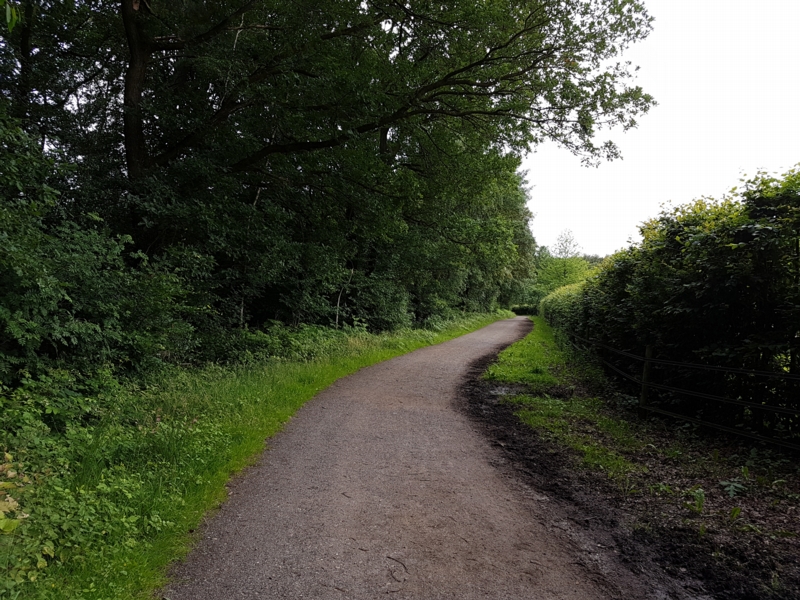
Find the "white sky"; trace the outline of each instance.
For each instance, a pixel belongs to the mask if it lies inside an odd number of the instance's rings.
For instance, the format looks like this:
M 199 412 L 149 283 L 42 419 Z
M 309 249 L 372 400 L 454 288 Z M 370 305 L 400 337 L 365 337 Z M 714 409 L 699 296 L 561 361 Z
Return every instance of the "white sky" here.
M 570 228 L 585 253 L 605 255 L 626 246 L 629 239 L 639 240 L 637 224 L 658 214 L 663 203 L 683 204 L 701 196 L 720 197 L 738 184 L 740 179 L 762 170 L 783 172 L 800 162 L 800 0 L 644 0 L 655 21 L 652 34 L 622 57 L 640 66 L 637 83 L 660 104 L 639 119 L 639 128 L 624 132 L 599 131 L 598 140 L 613 139 L 622 151 L 623 159 L 593 167 L 582 167 L 579 158 L 552 144 L 541 146 L 522 163 L 532 187 L 529 207 L 536 216 L 531 227 L 539 245 L 552 245 L 561 231 Z

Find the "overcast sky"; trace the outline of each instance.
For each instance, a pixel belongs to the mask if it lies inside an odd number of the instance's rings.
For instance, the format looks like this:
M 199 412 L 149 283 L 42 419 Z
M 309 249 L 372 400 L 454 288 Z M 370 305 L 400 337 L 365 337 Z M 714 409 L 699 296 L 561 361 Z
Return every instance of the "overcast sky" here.
M 570 229 L 585 253 L 605 255 L 627 245 L 628 239 L 638 239 L 637 224 L 657 215 L 663 202 L 681 204 L 702 196 L 719 197 L 738 184 L 740 177 L 762 170 L 783 172 L 800 162 L 800 0 L 643 0 L 655 20 L 652 34 L 624 56 L 640 67 L 637 83 L 660 104 L 640 119 L 638 128 L 625 133 L 600 131 L 599 139 L 614 139 L 623 152 L 623 159 L 592 168 L 582 167 L 579 158 L 553 145 L 542 145 L 523 162 L 531 189 L 530 210 L 536 215 L 531 228 L 538 243 L 552 246 L 561 230 Z

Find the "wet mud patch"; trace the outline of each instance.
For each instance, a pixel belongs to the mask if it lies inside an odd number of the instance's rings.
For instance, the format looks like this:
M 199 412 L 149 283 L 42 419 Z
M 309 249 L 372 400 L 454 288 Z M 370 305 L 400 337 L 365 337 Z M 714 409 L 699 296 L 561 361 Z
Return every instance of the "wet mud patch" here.
M 597 548 L 595 564 L 585 565 L 613 583 L 622 597 L 630 579 L 647 580 L 653 598 L 712 598 L 722 600 L 800 600 L 800 566 L 796 540 L 762 541 L 747 536 L 699 535 L 677 510 L 649 495 L 630 496 L 626 494 L 605 475 L 578 467 L 577 453 L 542 436 L 521 421 L 516 414 L 521 407 L 503 401 L 504 397 L 525 393 L 525 387 L 485 381 L 481 377 L 493 359 L 475 361 L 459 395 L 459 409 L 468 414 L 503 457 L 496 465 L 549 502 L 547 514 L 553 526 L 564 529 L 581 548 Z M 649 476 L 658 481 L 660 469 L 671 468 L 648 460 Z M 572 397 L 574 389 L 566 387 L 548 391 L 553 396 Z

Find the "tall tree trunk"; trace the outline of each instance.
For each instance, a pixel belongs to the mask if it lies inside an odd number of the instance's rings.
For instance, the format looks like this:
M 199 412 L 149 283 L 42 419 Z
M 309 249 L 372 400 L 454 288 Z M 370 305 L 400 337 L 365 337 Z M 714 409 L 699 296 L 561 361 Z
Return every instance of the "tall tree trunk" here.
M 148 157 L 141 106 L 143 91 L 151 49 L 149 41 L 143 30 L 142 23 L 145 16 L 141 14 L 144 7 L 139 0 L 121 0 L 121 13 L 130 54 L 128 68 L 126 73 L 123 103 L 123 127 L 128 175 L 132 180 L 141 177 L 148 163 Z

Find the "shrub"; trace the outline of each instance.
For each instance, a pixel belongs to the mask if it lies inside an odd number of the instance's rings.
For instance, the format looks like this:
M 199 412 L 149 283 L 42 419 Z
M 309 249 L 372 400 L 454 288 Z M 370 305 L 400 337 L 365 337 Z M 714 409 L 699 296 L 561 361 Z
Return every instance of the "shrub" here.
M 761 175 L 747 182 L 742 190 L 719 201 L 703 199 L 665 211 L 641 227 L 643 241 L 604 260 L 596 277 L 589 279 L 581 289 L 562 288 L 542 302 L 541 309 L 552 324 L 566 330 L 590 332 L 594 339 L 616 349 L 643 356 L 646 345 L 653 346 L 656 358 L 750 370 L 800 374 L 800 204 L 800 169 L 776 178 Z M 725 373 L 676 368 L 662 371 L 661 382 L 675 387 L 757 402 L 796 408 L 800 394 L 795 381 L 734 376 Z M 670 400 L 681 410 L 735 424 L 778 433 L 798 429 L 795 418 L 673 395 Z M 634 373 L 641 369 L 641 363 L 607 352 L 605 358 Z
M 539 305 L 539 314 L 553 327 L 569 332 L 578 332 L 583 330 L 584 319 L 583 317 L 584 307 L 583 303 L 584 281 L 559 288 L 544 298 Z
M 170 357 L 177 360 L 194 346 L 192 328 L 184 321 L 183 286 L 177 275 L 154 268 L 142 254 L 130 254 L 125 250 L 131 238 L 110 234 L 98 216 L 82 215 L 80 225 L 66 214 L 57 201 L 59 195 L 46 183 L 54 168 L 52 162 L 44 158 L 32 139 L 10 120 L 0 116 L 0 164 L 4 165 L 0 179 L 0 245 L 4 249 L 0 256 L 0 383 L 12 384 L 31 374 L 45 374 L 49 369 L 66 367 L 87 373 L 107 367 L 140 368 Z

